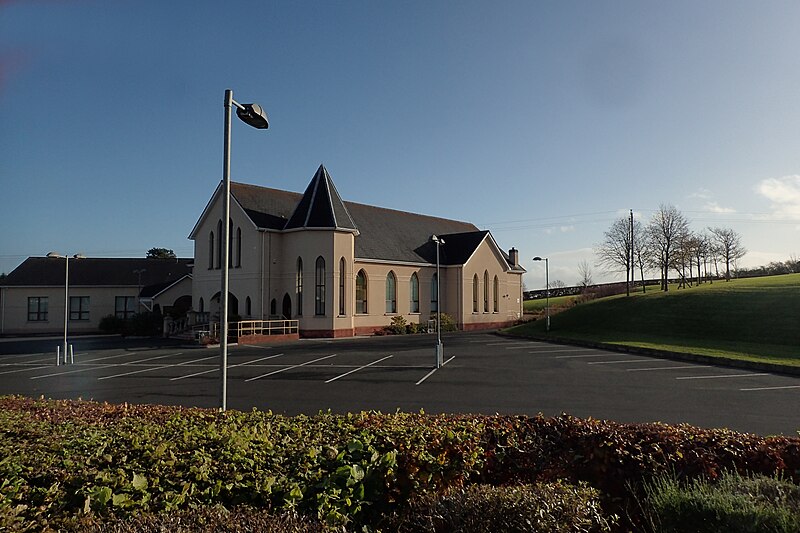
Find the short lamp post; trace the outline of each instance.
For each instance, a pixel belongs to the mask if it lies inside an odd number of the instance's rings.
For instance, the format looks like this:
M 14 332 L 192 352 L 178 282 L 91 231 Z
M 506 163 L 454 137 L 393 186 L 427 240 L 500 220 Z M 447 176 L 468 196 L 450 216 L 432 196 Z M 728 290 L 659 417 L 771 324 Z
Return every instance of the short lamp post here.
M 436 289 L 437 317 L 436 325 L 437 329 L 436 363 L 436 368 L 440 368 L 443 364 L 443 347 L 441 339 L 441 312 L 440 289 L 441 284 L 440 269 L 440 246 L 446 243 L 444 240 L 436 235 L 432 235 L 431 239 L 436 245 L 436 278 L 437 282 Z
M 220 407 L 221 411 L 225 411 L 227 407 L 227 368 L 228 334 L 229 273 L 230 251 L 229 247 L 230 233 L 230 161 L 231 139 L 231 110 L 234 105 L 237 109 L 237 116 L 244 122 L 257 129 L 267 129 L 269 125 L 267 115 L 259 104 L 240 104 L 233 99 L 233 93 L 232 89 L 226 89 L 224 99 L 224 128 L 223 185 L 224 189 L 223 204 L 223 238 L 221 244 L 223 252 L 221 291 L 220 346 L 221 351 L 220 370 L 221 376 Z
M 49 252 L 46 257 L 60 259 L 65 259 L 65 301 L 64 318 L 63 341 L 63 354 L 64 362 L 67 363 L 68 343 L 68 323 L 70 311 L 69 292 L 69 262 L 70 256 L 66 255 L 62 255 L 56 252 Z M 82 259 L 85 257 L 80 254 L 75 254 L 71 257 L 75 259 Z
M 547 257 L 543 258 L 538 256 L 533 258 L 533 261 L 540 261 L 544 260 L 546 267 L 546 332 L 550 332 L 550 319 L 549 296 L 549 262 Z

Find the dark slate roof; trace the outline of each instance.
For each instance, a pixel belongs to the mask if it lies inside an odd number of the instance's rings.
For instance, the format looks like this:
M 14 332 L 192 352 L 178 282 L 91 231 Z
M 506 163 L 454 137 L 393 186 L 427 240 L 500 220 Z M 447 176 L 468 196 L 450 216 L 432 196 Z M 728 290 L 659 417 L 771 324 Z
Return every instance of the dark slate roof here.
M 337 191 L 329 174 L 324 165 L 320 165 L 284 229 L 311 228 L 325 228 L 358 232 L 356 225 L 353 221 L 348 210 Z
M 146 292 L 148 287 L 168 285 L 190 274 L 192 259 L 107 258 L 70 259 L 69 270 L 70 286 L 115 286 L 142 287 L 142 292 Z M 64 286 L 65 268 L 64 261 L 56 258 L 40 257 L 29 257 L 6 277 L 1 285 L 10 287 L 17 286 Z M 142 270 L 140 283 L 138 270 Z
M 231 182 L 231 194 L 239 203 L 257 227 L 267 229 L 280 230 L 284 228 L 302 196 L 298 193 L 285 191 L 241 183 Z

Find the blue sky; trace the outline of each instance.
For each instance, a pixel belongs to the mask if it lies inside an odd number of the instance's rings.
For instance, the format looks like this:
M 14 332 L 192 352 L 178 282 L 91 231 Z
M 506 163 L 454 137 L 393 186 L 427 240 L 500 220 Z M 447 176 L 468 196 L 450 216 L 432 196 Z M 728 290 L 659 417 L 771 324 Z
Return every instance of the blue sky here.
M 187 237 L 222 175 L 223 90 L 231 87 L 238 102 L 259 102 L 270 115 L 269 131 L 233 124 L 232 176 L 233 180 L 302 192 L 319 164 L 324 162 L 345 200 L 470 221 L 492 231 L 502 248 L 519 248 L 529 288 L 544 286 L 543 266 L 530 260 L 535 255 L 551 257 L 551 278 L 575 284 L 580 260 L 596 263 L 591 249 L 614 220 L 632 209 L 644 222 L 661 203 L 674 204 L 691 220 L 693 229 L 722 225 L 739 231 L 749 252 L 741 264 L 756 265 L 800 254 L 800 56 L 797 52 L 798 2 L 677 1 L 527 2 L 271 2 L 0 0 L 0 272 L 9 272 L 26 257 L 56 251 L 97 256 L 142 256 L 152 246 L 172 248 L 181 256 L 191 256 L 193 248 Z M 593 265 L 595 281 L 614 278 Z

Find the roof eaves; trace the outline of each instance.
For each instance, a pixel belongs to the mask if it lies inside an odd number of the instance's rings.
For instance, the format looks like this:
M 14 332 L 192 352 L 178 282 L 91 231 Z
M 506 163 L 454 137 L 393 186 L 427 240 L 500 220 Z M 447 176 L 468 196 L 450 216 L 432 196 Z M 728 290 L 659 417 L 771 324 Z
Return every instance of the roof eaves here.
M 196 236 L 196 232 L 198 231 L 200 226 L 210 211 L 211 207 L 220 191 L 222 185 L 221 181 L 217 186 L 215 190 L 197 221 L 189 235 L 188 239 L 194 240 Z

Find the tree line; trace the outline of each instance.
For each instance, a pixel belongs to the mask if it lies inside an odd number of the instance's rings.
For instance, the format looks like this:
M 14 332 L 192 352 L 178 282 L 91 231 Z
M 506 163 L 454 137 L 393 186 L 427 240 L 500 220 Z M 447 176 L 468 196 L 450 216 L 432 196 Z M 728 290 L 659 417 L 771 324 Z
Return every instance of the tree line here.
M 716 278 L 724 277 L 726 281 L 731 279 L 731 271 L 736 269 L 736 264 L 747 252 L 741 241 L 741 235 L 731 228 L 719 227 L 708 227 L 698 231 L 692 230 L 689 219 L 674 206 L 662 204 L 647 223 L 633 219 L 633 214 L 617 219 L 604 234 L 602 242 L 594 246 L 599 265 L 612 272 L 626 272 L 627 293 L 630 294 L 630 287 L 638 274 L 645 288 L 645 272 L 658 270 L 661 290 L 668 291 L 671 271 L 679 281 L 679 286 L 685 286 Z

